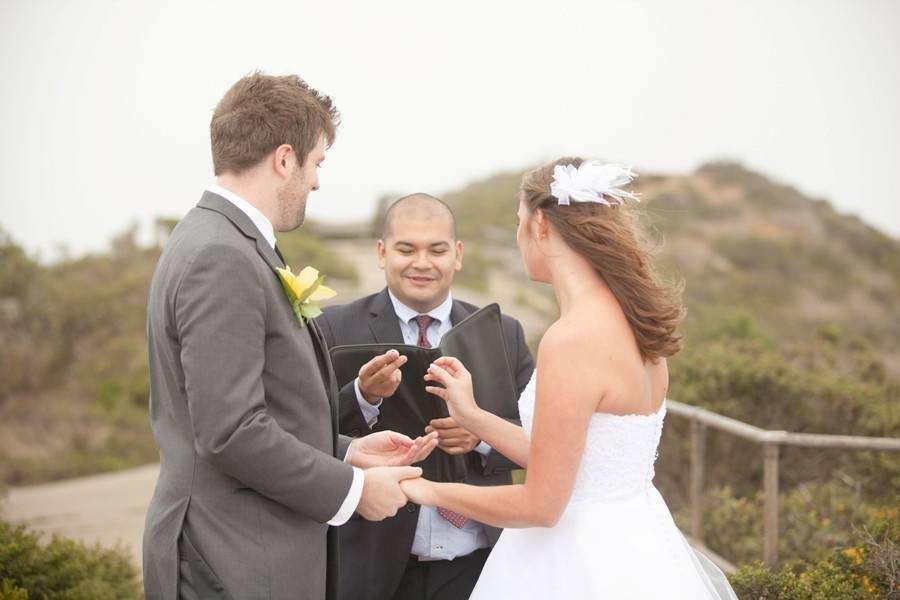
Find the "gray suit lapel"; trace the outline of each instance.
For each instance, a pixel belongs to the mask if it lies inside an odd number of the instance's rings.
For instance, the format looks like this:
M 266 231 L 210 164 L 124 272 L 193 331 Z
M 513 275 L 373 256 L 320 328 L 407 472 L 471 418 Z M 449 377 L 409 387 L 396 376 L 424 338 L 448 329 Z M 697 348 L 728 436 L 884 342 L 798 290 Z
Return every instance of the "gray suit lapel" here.
M 218 212 L 227 218 L 246 236 L 255 240 L 257 251 L 275 273 L 275 268 L 283 268 L 285 265 L 247 215 L 231 202 L 224 198 L 209 191 L 205 191 L 199 203 L 198 207 Z
M 339 419 L 338 392 L 336 378 L 324 338 L 317 322 L 314 318 L 313 320 L 308 321 L 309 332 L 312 339 L 320 369 L 328 395 L 331 411 L 332 425 L 336 433 L 339 427 Z M 337 435 L 335 438 L 334 454 L 337 455 Z
M 459 323 L 472 313 L 464 307 L 459 301 L 453 300 L 450 316 L 451 325 L 454 326 Z
M 230 201 L 209 191 L 205 191 L 199 203 L 198 207 L 218 212 L 227 218 L 247 237 L 255 240 L 257 251 L 271 269 L 277 279 L 277 268 L 284 268 L 285 264 L 247 215 Z M 332 421 L 337 432 L 336 405 L 336 394 L 333 388 L 334 376 L 332 366 L 328 357 L 325 343 L 315 321 L 310 321 L 307 326 L 309 335 L 312 341 L 320 368 L 320 372 L 331 404 L 333 417 Z
M 371 308 L 370 313 L 369 327 L 377 343 L 402 343 L 404 338 L 400 329 L 398 318 L 395 312 L 386 287 L 375 299 Z

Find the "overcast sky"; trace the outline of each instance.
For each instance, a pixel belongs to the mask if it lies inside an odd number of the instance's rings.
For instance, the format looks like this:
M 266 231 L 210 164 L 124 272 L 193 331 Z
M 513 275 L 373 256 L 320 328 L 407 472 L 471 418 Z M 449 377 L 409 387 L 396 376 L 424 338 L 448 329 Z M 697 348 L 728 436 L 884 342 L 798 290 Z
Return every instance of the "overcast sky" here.
M 32 252 L 51 259 L 62 244 L 75 253 L 103 249 L 111 236 L 134 222 L 148 224 L 155 216 L 182 216 L 212 180 L 207 128 L 213 107 L 231 83 L 252 70 L 297 74 L 335 99 L 344 119 L 321 172 L 322 189 L 310 197 L 309 217 L 334 222 L 366 218 L 380 193 L 423 191 L 440 194 L 502 169 L 518 169 L 565 154 L 601 157 L 631 163 L 638 172 L 684 173 L 711 159 L 732 158 L 848 212 L 900 238 L 900 3 L 895 0 L 655 0 L 507 2 L 268 2 L 0 0 L 0 226 Z

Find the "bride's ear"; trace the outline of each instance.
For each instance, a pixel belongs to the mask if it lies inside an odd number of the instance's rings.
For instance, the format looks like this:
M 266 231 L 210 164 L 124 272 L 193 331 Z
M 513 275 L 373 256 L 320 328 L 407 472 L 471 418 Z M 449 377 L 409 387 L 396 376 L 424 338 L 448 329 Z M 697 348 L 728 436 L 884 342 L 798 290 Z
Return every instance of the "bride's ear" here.
M 534 231 L 534 237 L 539 240 L 543 240 L 547 238 L 549 227 L 549 222 L 543 210 L 539 208 L 534 211 L 532 222 L 532 226 Z

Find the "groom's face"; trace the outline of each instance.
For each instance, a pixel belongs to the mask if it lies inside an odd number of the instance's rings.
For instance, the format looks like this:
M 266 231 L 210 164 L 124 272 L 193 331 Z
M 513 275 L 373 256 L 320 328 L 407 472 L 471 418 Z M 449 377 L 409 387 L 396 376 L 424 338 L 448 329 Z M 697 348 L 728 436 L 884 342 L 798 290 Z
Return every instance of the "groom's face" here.
M 380 267 L 384 270 L 388 287 L 401 302 L 421 313 L 429 311 L 442 303 L 448 296 L 454 275 L 462 266 L 462 242 L 455 239 L 450 215 L 440 212 L 426 218 L 408 214 L 399 214 L 393 217 L 389 236 L 378 242 L 377 250 Z
M 309 192 L 319 189 L 318 169 L 325 157 L 324 150 L 325 141 L 323 135 L 317 144 L 307 156 L 303 164 L 296 164 L 287 181 L 278 192 L 278 204 L 280 224 L 279 231 L 291 231 L 302 225 L 305 219 L 305 213 Z

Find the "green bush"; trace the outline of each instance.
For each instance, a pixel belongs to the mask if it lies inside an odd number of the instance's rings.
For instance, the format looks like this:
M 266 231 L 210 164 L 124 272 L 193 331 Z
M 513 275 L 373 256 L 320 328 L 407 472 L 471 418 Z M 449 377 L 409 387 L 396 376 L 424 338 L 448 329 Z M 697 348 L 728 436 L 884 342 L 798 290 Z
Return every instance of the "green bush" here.
M 823 484 L 802 485 L 780 495 L 779 506 L 779 556 L 784 560 L 817 560 L 835 547 L 851 545 L 856 538 L 855 529 L 869 522 L 883 510 L 882 506 L 865 502 L 856 491 L 841 483 L 830 482 Z M 762 558 L 763 526 L 763 499 L 761 491 L 749 496 L 736 496 L 730 488 L 720 488 L 706 494 L 703 513 L 704 541 L 711 549 L 737 564 L 749 563 Z M 682 529 L 687 530 L 690 516 L 686 510 L 677 512 L 676 518 Z
M 137 570 L 132 566 L 128 557 L 121 549 L 106 549 L 99 546 L 89 546 L 77 541 L 56 537 L 45 545 L 40 544 L 36 534 L 26 531 L 25 527 L 12 525 L 0 520 L 0 600 L 40 600 L 49 599 L 74 600 L 119 600 L 138 599 L 142 597 Z
M 306 266 L 312 266 L 327 277 L 326 283 L 334 278 L 357 282 L 359 277 L 354 265 L 345 260 L 334 252 L 325 240 L 317 234 L 313 223 L 308 223 L 303 228 L 299 228 L 290 232 L 282 232 L 278 234 L 278 245 L 287 263 L 296 274 Z
M 455 281 L 457 285 L 462 286 L 475 291 L 484 293 L 488 291 L 489 287 L 489 263 L 477 246 L 467 246 L 464 255 L 464 267 L 460 272 L 456 274 Z
M 900 386 L 886 375 L 884 366 L 867 342 L 834 327 L 821 326 L 815 340 L 808 343 L 782 343 L 763 331 L 761 323 L 740 312 L 692 323 L 685 350 L 670 361 L 671 397 L 767 429 L 817 433 L 893 437 L 900 431 Z M 885 500 L 900 472 L 900 457 L 897 453 L 798 448 L 787 447 L 781 451 L 780 470 L 782 489 L 786 490 L 812 483 L 846 480 L 859 488 L 861 496 L 876 504 Z M 757 444 L 711 429 L 707 433 L 705 481 L 708 489 L 728 486 L 739 496 L 752 496 L 760 489 L 762 478 L 762 447 Z M 686 503 L 688 481 L 683 469 L 690 461 L 690 435 L 687 421 L 673 416 L 666 420 L 656 481 L 675 511 Z
M 768 569 L 758 562 L 742 566 L 730 579 L 736 593 L 741 600 L 900 600 L 900 508 L 895 506 L 876 511 L 865 525 L 854 530 L 852 544 L 839 548 L 834 548 L 815 561 L 796 561 L 776 570 Z

